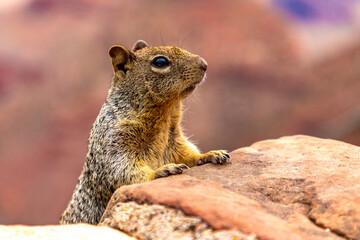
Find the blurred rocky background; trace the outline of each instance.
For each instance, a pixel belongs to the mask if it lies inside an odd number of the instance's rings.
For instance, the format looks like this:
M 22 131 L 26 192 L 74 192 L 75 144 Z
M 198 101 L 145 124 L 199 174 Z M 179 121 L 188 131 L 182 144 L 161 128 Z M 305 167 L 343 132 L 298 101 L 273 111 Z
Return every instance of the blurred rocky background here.
M 119 0 L 102 1 L 98 0 L 1 0 L 0 5 L 0 224 L 56 224 L 70 198 L 85 159 L 88 134 L 104 100 L 111 80 L 112 70 L 107 52 L 111 45 L 120 44 L 130 48 L 139 39 L 145 40 L 151 45 L 174 45 L 182 47 L 205 58 L 209 64 L 207 81 L 194 94 L 184 101 L 186 108 L 183 124 L 187 134 L 204 151 L 215 149 L 233 150 L 260 140 L 301 133 L 326 138 L 333 138 L 360 146 L 360 0 L 333 0 L 323 1 L 301 0 L 215 0 L 211 1 Z

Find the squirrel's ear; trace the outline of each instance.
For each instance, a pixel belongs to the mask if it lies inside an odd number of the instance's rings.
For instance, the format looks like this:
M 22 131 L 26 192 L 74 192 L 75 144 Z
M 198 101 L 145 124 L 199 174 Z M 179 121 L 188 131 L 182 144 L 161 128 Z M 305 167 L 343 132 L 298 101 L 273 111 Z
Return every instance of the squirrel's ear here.
M 127 49 L 124 47 L 116 45 L 117 46 L 112 46 L 109 50 L 109 54 L 111 58 L 112 66 L 113 64 L 114 73 L 121 71 L 125 73 L 126 73 L 127 69 L 126 70 L 125 65 L 131 60 L 133 60 L 133 53 L 132 53 Z
M 134 53 L 135 52 L 142 49 L 146 47 L 148 47 L 148 45 L 145 41 L 141 40 L 139 40 L 134 44 L 133 49 Z

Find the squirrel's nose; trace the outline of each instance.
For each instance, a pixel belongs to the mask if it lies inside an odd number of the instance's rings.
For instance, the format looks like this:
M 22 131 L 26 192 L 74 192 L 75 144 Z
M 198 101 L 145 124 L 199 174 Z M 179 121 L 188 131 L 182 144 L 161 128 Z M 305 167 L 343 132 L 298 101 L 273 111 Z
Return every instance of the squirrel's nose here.
M 205 71 L 207 70 L 207 63 L 203 58 L 199 57 L 197 59 L 198 64 L 199 64 L 201 69 Z

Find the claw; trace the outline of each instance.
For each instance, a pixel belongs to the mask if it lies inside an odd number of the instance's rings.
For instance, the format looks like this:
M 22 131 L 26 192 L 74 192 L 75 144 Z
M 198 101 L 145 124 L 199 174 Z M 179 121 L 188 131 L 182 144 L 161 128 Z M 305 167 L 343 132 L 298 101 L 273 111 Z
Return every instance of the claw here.
M 190 168 L 186 165 L 184 164 L 179 167 L 182 169 L 188 169 Z

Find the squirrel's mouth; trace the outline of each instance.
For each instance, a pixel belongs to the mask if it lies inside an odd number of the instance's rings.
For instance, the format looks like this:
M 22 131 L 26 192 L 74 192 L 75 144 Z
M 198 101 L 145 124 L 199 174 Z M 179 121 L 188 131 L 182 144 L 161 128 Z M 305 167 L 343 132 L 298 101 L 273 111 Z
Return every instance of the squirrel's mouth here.
M 195 90 L 197 84 L 194 84 L 186 88 L 183 92 L 183 94 L 187 95 L 188 94 L 189 94 Z
M 198 84 L 200 84 L 205 78 L 205 77 L 197 81 L 188 87 L 184 90 L 182 95 L 186 96 L 193 92 Z
M 204 76 L 193 83 L 182 91 L 181 95 L 183 96 L 181 97 L 185 97 L 192 93 L 195 89 L 197 85 L 198 85 L 205 81 L 206 77 L 206 74 L 204 74 Z

